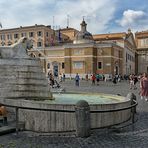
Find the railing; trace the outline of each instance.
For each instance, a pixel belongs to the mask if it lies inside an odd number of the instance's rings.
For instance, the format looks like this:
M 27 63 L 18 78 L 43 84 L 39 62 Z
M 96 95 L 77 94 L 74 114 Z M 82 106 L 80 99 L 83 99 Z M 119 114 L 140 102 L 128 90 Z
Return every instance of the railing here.
M 59 112 L 73 113 L 76 111 L 74 110 L 66 110 L 50 109 L 42 109 L 38 108 L 24 107 L 17 106 L 4 104 L 0 103 L 1 106 L 3 106 L 15 108 L 16 114 L 16 133 L 18 134 L 19 129 L 18 125 L 19 121 L 19 109 L 24 109 L 33 110 L 44 111 Z M 132 115 L 132 123 L 136 122 L 135 121 L 136 106 L 139 104 L 135 101 L 137 100 L 131 100 L 133 101 L 131 105 L 131 106 L 120 108 L 116 109 L 102 110 L 91 110 L 90 113 L 101 113 L 112 112 L 116 112 L 126 110 L 131 109 Z

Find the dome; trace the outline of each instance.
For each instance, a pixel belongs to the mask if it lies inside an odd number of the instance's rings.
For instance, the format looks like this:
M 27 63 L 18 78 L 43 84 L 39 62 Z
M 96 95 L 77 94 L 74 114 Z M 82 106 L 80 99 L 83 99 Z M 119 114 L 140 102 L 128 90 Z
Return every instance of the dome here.
M 94 42 L 92 34 L 87 31 L 86 28 L 87 25 L 84 20 L 83 20 L 81 24 L 81 31 L 77 33 L 75 39 L 73 43 L 75 44 L 86 43 L 93 43 Z

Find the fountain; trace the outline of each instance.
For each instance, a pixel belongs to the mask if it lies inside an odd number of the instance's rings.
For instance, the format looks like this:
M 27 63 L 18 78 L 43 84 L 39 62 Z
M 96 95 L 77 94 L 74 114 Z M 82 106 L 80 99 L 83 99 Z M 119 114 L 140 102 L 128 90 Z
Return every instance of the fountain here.
M 104 110 L 115 109 L 130 106 L 131 102 L 130 99 L 120 96 L 115 95 L 83 93 L 73 93 L 73 92 L 58 94 L 51 94 L 49 87 L 48 82 L 45 75 L 42 71 L 40 64 L 40 60 L 36 58 L 32 58 L 28 56 L 26 52 L 27 48 L 31 47 L 31 42 L 26 38 L 21 38 L 17 43 L 9 47 L 0 47 L 0 99 L 0 103 L 14 106 L 23 107 L 19 111 L 19 121 L 25 122 L 25 129 L 40 132 L 59 132 L 72 131 L 76 130 L 76 121 L 75 112 L 64 112 L 44 111 L 41 109 L 65 110 L 74 111 L 76 102 L 80 100 L 84 99 L 88 102 L 90 106 L 90 110 Z M 91 128 L 97 128 L 109 126 L 120 123 L 124 122 L 130 118 L 130 109 L 118 112 L 96 113 L 91 114 Z M 37 110 L 24 109 L 25 107 L 30 108 L 36 108 Z

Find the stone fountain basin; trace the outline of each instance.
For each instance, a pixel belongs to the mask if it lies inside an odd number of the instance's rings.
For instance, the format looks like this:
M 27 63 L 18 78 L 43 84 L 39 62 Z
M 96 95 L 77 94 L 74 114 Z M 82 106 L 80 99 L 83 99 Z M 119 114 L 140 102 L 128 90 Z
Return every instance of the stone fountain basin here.
M 53 96 L 58 98 L 58 99 L 52 100 L 41 101 L 25 100 L 6 99 L 0 100 L 1 102 L 0 103 L 3 103 L 8 105 L 12 105 L 20 107 L 27 107 L 43 109 L 47 109 L 68 110 L 75 110 L 75 105 L 77 101 L 82 100 L 86 98 L 90 106 L 90 110 L 106 110 L 123 108 L 131 105 L 131 101 L 128 98 L 120 96 L 107 94 L 96 94 L 81 93 L 77 93 L 69 92 L 71 93 L 53 94 Z M 25 122 L 25 129 L 28 130 L 39 132 L 62 132 L 75 131 L 76 129 L 76 123 L 75 112 L 71 113 L 65 112 L 43 111 L 38 110 L 20 109 L 19 110 L 19 121 L 24 122 Z M 118 124 L 126 121 L 130 118 L 131 114 L 131 110 L 130 109 L 117 112 L 96 113 L 92 113 L 90 114 L 91 122 L 91 129 L 97 128 L 101 128 Z M 104 99 L 102 102 L 97 101 L 97 96 L 102 98 L 103 99 Z M 69 101 L 69 99 L 72 98 L 76 98 L 74 97 L 79 97 L 79 99 L 75 99 L 74 101 Z M 63 98 L 59 100 L 58 100 L 60 96 Z M 107 101 L 110 97 L 111 101 Z M 68 100 L 67 95 L 70 97 Z M 104 102 L 105 98 L 107 98 L 106 102 L 105 100 Z M 64 96 L 65 94 L 65 98 L 64 100 Z

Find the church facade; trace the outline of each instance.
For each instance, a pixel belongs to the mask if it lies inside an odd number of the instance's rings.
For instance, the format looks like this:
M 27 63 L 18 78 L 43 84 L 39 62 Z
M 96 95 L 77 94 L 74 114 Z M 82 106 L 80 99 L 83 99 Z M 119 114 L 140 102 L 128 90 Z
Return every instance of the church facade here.
M 55 46 L 49 47 L 42 49 L 39 50 L 41 51 L 35 50 L 31 50 L 29 54 L 33 53 L 36 57 L 37 56 L 39 51 L 41 53 L 40 58 L 45 71 L 46 71 L 47 74 L 50 70 L 55 76 L 57 76 L 61 73 L 65 73 L 66 77 L 74 77 L 77 72 L 81 77 L 85 77 L 86 74 L 90 74 L 97 73 L 106 75 L 107 77 L 112 76 L 119 74 L 123 75 L 124 73 L 123 69 L 124 59 L 124 47 L 121 46 L 111 41 L 103 41 L 99 42 L 95 41 L 92 35 L 92 34 L 87 31 L 87 25 L 84 20 L 83 20 L 81 24 L 81 31 L 76 34 L 72 42 L 68 44 L 64 44 L 61 46 Z M 132 71 L 133 73 L 135 69 L 133 67 Z
M 147 72 L 148 74 L 148 31 L 143 31 L 141 32 L 136 32 L 135 34 L 135 38 L 137 46 L 137 53 L 138 53 L 137 55 L 138 59 L 138 63 L 137 65 L 138 69 L 138 73 L 140 73 Z

